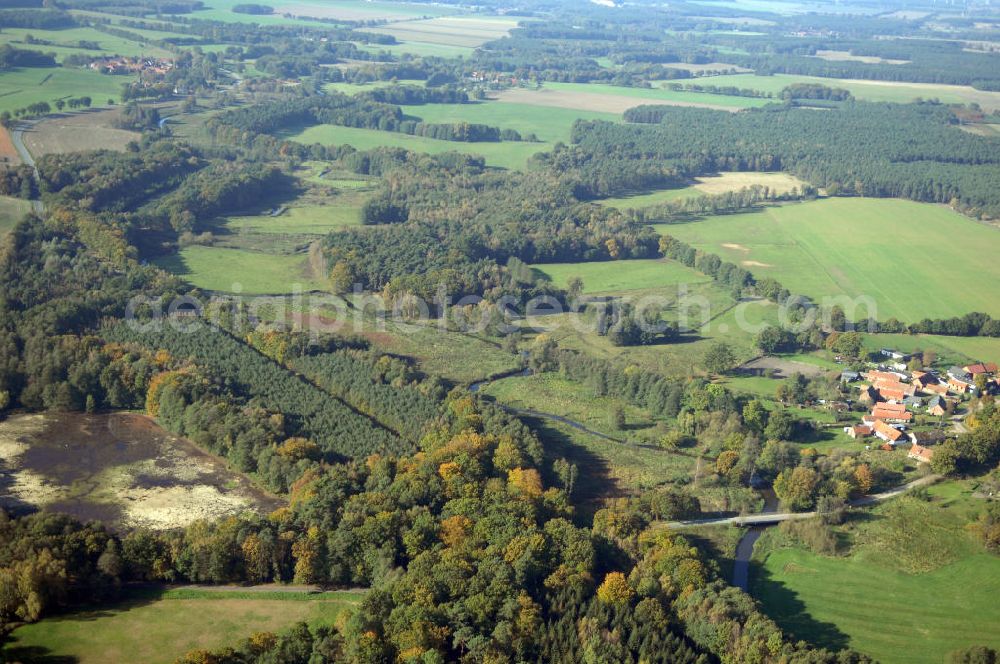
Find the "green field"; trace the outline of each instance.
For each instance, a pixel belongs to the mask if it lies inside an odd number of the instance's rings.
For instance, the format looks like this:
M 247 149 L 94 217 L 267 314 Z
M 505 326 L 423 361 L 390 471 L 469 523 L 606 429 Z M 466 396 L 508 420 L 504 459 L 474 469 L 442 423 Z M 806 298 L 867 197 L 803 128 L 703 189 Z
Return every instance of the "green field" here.
M 332 230 L 361 223 L 361 209 L 359 205 L 305 205 L 290 208 L 278 216 L 263 215 L 245 216 L 234 216 L 226 218 L 225 225 L 233 232 L 252 232 L 272 234 L 304 234 L 323 235 Z
M 147 55 L 158 57 L 173 57 L 169 51 L 146 43 L 108 34 L 89 27 L 77 27 L 60 30 L 48 30 L 20 28 L 5 28 L 0 34 L 0 44 L 10 44 L 18 48 L 46 52 L 54 52 L 60 62 L 65 55 L 79 54 L 91 56 L 114 55 L 132 56 Z M 175 33 L 133 30 L 129 28 L 121 28 L 137 34 L 144 34 L 150 41 L 170 37 L 182 36 Z M 79 48 L 76 43 L 82 40 L 96 42 L 100 47 L 100 51 Z M 37 39 L 52 42 L 52 45 L 42 44 L 27 44 L 23 41 L 28 33 Z
M 487 42 L 507 36 L 510 30 L 517 26 L 517 19 L 493 16 L 450 16 L 415 21 L 411 20 L 392 23 L 374 28 L 368 28 L 372 32 L 391 35 L 403 42 L 475 48 Z
M 396 84 L 403 85 L 410 85 L 423 86 L 425 81 L 406 79 L 401 79 L 394 81 L 375 81 L 364 84 L 358 84 L 343 82 L 327 83 L 323 85 L 323 91 L 329 91 L 340 92 L 346 94 L 356 94 L 362 92 L 374 90 L 378 88 L 389 87 Z
M 626 196 L 602 199 L 599 204 L 624 210 L 630 208 L 637 209 L 658 205 L 669 202 L 704 195 L 704 192 L 699 191 L 694 185 L 682 187 L 658 190 Z
M 794 83 L 817 83 L 831 87 L 837 87 L 849 90 L 857 99 L 869 101 L 881 101 L 903 103 L 909 103 L 917 98 L 930 99 L 937 99 L 945 103 L 965 103 L 976 101 L 988 109 L 1000 107 L 1000 93 L 980 91 L 967 86 L 909 83 L 902 83 L 814 77 L 799 75 L 777 74 L 769 76 L 758 76 L 754 74 L 733 74 L 729 75 L 706 77 L 699 80 L 703 85 L 733 86 L 758 90 L 764 92 L 770 92 L 776 96 L 782 89 Z
M 274 294 L 295 292 L 297 285 L 300 290 L 322 289 L 322 285 L 307 274 L 306 256 L 302 255 L 280 255 L 226 248 L 190 246 L 182 249 L 180 253 L 156 260 L 156 265 L 181 277 L 198 288 L 223 292 L 239 292 L 245 294 Z
M 116 605 L 49 618 L 17 629 L 2 653 L 14 661 L 72 661 L 81 664 L 104 664 L 108 662 L 145 662 L 151 664 L 168 664 L 193 649 L 215 649 L 236 645 L 255 631 L 279 632 L 299 621 L 317 625 L 334 623 L 340 614 L 358 603 L 363 595 L 357 592 L 327 593 L 311 596 L 300 593 L 189 593 L 172 591 L 159 598 L 136 598 Z
M 962 337 L 931 335 L 888 334 L 865 335 L 865 346 L 872 352 L 883 348 L 891 348 L 910 353 L 917 351 L 931 350 L 937 354 L 937 365 L 965 364 L 972 361 L 1000 362 L 1000 339 L 988 337 Z
M 429 56 L 449 58 L 456 57 L 468 58 L 472 55 L 475 49 L 471 47 L 415 41 L 404 41 L 400 43 L 388 45 L 364 44 L 358 44 L 359 49 L 373 53 L 378 53 L 386 51 L 394 55 L 409 54 L 421 57 Z
M 31 210 L 31 204 L 27 201 L 17 198 L 6 196 L 0 196 L 0 237 L 7 233 L 21 218 Z
M 103 106 L 109 98 L 119 102 L 122 85 L 125 81 L 123 77 L 109 76 L 87 69 L 68 69 L 60 67 L 52 68 L 21 68 L 5 71 L 0 76 L 0 111 L 22 108 L 37 102 L 51 102 L 69 97 L 91 96 L 94 106 Z
M 571 93 L 599 94 L 635 98 L 639 100 L 652 100 L 647 103 L 662 102 L 677 102 L 727 107 L 734 109 L 760 107 L 772 102 L 774 100 L 744 97 L 669 90 L 664 88 L 647 88 L 616 86 L 611 84 L 546 82 L 544 88 Z M 713 82 L 715 79 L 704 79 Z
M 878 307 L 874 313 L 882 320 L 892 317 L 911 323 L 927 317 L 946 317 L 978 311 L 1000 316 L 1000 235 L 997 230 L 973 221 L 942 206 L 891 199 L 834 198 L 805 203 L 776 206 L 752 213 L 711 217 L 694 222 L 657 225 L 656 229 L 749 268 L 757 277 L 772 276 L 790 290 L 819 300 L 826 296 L 871 297 Z M 864 306 L 857 313 L 864 317 Z
M 511 142 L 479 142 L 475 143 L 440 140 L 409 135 L 401 133 L 330 125 L 317 125 L 282 137 L 306 144 L 318 143 L 328 145 L 349 144 L 361 151 L 383 146 L 393 146 L 405 148 L 413 151 L 433 154 L 451 151 L 484 156 L 488 165 L 502 168 L 517 169 L 524 167 L 528 159 L 535 153 L 550 150 L 552 145 L 545 143 Z
M 951 651 L 973 645 L 1000 647 L 1000 604 L 996 601 L 1000 588 L 1000 557 L 987 554 L 961 527 L 981 508 L 982 502 L 969 497 L 968 489 L 951 482 L 931 489 L 932 504 L 905 497 L 875 508 L 872 517 L 850 527 L 855 545 L 847 556 L 829 557 L 812 553 L 795 544 L 776 547 L 761 539 L 760 567 L 753 572 L 752 593 L 762 604 L 765 612 L 796 638 L 803 638 L 822 646 L 851 647 L 888 664 L 940 664 Z M 769 530 L 765 538 L 778 539 L 779 534 Z
M 461 122 L 478 123 L 517 130 L 524 136 L 534 133 L 540 140 L 548 142 L 562 141 L 569 142 L 572 125 L 576 119 L 618 121 L 622 118 L 617 114 L 558 108 L 546 108 L 524 104 L 495 101 L 486 101 L 464 104 L 429 104 L 417 106 L 403 106 L 404 111 L 409 115 L 430 123 L 452 123 Z
M 579 277 L 583 280 L 585 293 L 621 293 L 630 291 L 660 288 L 675 287 L 679 284 L 706 283 L 710 278 L 674 261 L 659 259 L 640 259 L 632 260 L 574 263 L 537 264 L 532 267 L 560 287 L 565 287 L 571 278 Z

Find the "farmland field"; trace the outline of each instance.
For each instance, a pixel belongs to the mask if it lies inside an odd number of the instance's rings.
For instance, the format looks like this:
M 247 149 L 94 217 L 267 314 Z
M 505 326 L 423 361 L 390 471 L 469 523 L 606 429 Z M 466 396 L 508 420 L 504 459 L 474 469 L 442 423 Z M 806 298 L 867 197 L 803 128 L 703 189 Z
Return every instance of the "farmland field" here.
M 382 146 L 394 146 L 432 154 L 451 151 L 485 156 L 487 165 L 512 169 L 522 168 L 530 157 L 536 153 L 551 149 L 551 145 L 546 143 L 512 142 L 470 142 L 448 141 L 416 136 L 395 132 L 330 125 L 317 125 L 282 136 L 285 138 L 306 144 L 319 143 L 326 145 L 349 144 L 360 150 L 366 150 Z
M 789 290 L 816 298 L 870 296 L 876 304 L 878 319 L 893 317 L 912 323 L 927 317 L 944 317 L 980 311 L 1000 316 L 1000 264 L 995 259 L 1000 246 L 1000 233 L 941 206 L 891 199 L 836 198 L 797 204 L 774 206 L 752 213 L 704 218 L 700 221 L 658 225 L 656 229 L 749 268 L 755 275 L 776 277 Z M 857 314 L 865 315 L 862 306 Z
M 636 88 L 599 84 L 560 83 L 550 82 L 540 89 L 529 89 L 515 88 L 504 91 L 495 96 L 502 101 L 547 107 L 565 108 L 599 112 L 621 113 L 630 108 L 644 104 L 661 104 L 702 107 L 733 111 L 766 105 L 771 100 L 670 90 L 661 88 Z
M 47 52 L 54 52 L 58 61 L 67 55 L 80 54 L 92 56 L 113 55 L 133 56 L 146 55 L 158 57 L 171 57 L 171 52 L 148 43 L 108 34 L 89 27 L 75 27 L 61 30 L 48 30 L 20 28 L 5 28 L 0 35 L 0 44 L 10 44 L 18 48 Z M 99 51 L 79 48 L 77 43 L 82 40 L 97 43 L 100 47 Z M 39 40 L 51 42 L 53 44 L 27 44 L 23 41 L 28 34 Z M 179 35 L 163 34 L 149 40 Z
M 475 48 L 486 42 L 506 36 L 512 28 L 517 26 L 517 20 L 481 17 L 443 17 L 425 20 L 409 21 L 387 24 L 381 27 L 367 29 L 372 32 L 392 35 L 402 42 L 413 42 Z
M 26 214 L 30 211 L 31 207 L 30 203 L 25 200 L 8 196 L 0 196 L 0 238 L 4 235 Z
M 91 96 L 95 106 L 103 106 L 107 99 L 119 100 L 123 80 L 119 77 L 104 75 L 88 69 L 70 69 L 59 67 L 52 68 L 21 68 L 5 71 L 0 77 L 0 111 L 22 108 L 36 102 L 49 102 L 70 97 Z
M 402 106 L 407 115 L 418 117 L 428 123 L 450 123 L 461 122 L 478 123 L 517 130 L 525 137 L 533 132 L 540 140 L 548 142 L 560 141 L 569 142 L 572 124 L 576 119 L 617 121 L 621 119 L 618 114 L 541 107 L 524 104 L 488 101 L 463 104 L 431 104 L 416 106 Z
M 703 176 L 694 178 L 692 184 L 686 187 L 659 190 L 621 197 L 600 200 L 601 204 L 622 209 L 647 207 L 671 201 L 704 195 L 712 195 L 731 191 L 735 191 L 755 185 L 765 186 L 778 193 L 787 193 L 793 189 L 808 184 L 791 175 L 778 172 L 723 172 L 713 176 Z
M 967 490 L 947 484 L 930 490 L 934 502 L 927 504 L 906 497 L 878 507 L 872 519 L 853 527 L 857 541 L 848 557 L 824 557 L 794 545 L 763 550 L 759 568 L 752 571 L 751 593 L 762 603 L 766 612 L 795 637 L 809 639 L 819 645 L 854 648 L 888 664 L 940 664 L 950 651 L 972 645 L 1000 646 L 1000 635 L 995 628 L 1000 618 L 996 597 L 1000 590 L 1000 558 L 987 554 L 960 526 L 971 518 L 970 511 L 979 509 Z
M 962 337 L 933 335 L 885 334 L 865 335 L 866 347 L 872 351 L 882 348 L 893 348 L 905 352 L 910 352 L 930 350 L 936 353 L 941 364 L 965 364 L 973 361 L 994 362 L 1000 363 L 1000 339 L 989 337 Z
M 49 116 L 24 132 L 25 145 L 35 159 L 47 153 L 64 153 L 78 151 L 100 149 L 113 149 L 124 150 L 129 141 L 137 141 L 142 138 L 139 132 L 115 128 L 112 123 L 120 114 L 120 108 Z
M 628 291 L 674 287 L 680 284 L 706 283 L 709 278 L 676 262 L 659 259 L 639 259 L 635 260 L 574 263 L 535 264 L 532 268 L 545 275 L 559 287 L 565 288 L 571 278 L 579 277 L 583 280 L 585 293 L 620 293 Z
M 978 103 L 989 112 L 1000 107 L 1000 93 L 977 90 L 968 86 L 826 78 L 799 75 L 777 74 L 769 76 L 758 76 L 751 73 L 708 77 L 701 80 L 704 85 L 729 86 L 759 90 L 777 95 L 782 89 L 794 83 L 817 83 L 831 87 L 847 88 L 859 100 L 905 103 L 913 101 L 917 98 L 936 99 L 946 103 Z
M 238 291 L 247 294 L 290 293 L 298 289 L 307 290 L 322 288 L 321 284 L 307 274 L 307 264 L 305 255 L 281 255 L 236 249 L 199 246 L 191 246 L 183 249 L 177 254 L 156 260 L 157 265 L 181 277 L 198 288 L 226 292 Z
M 226 227 L 234 232 L 251 232 L 271 234 L 304 234 L 321 235 L 338 228 L 360 224 L 360 205 L 305 205 L 291 207 L 279 216 L 261 215 L 228 217 L 225 221 Z
M 193 649 L 214 649 L 236 645 L 255 631 L 281 632 L 300 620 L 315 625 L 328 625 L 360 601 L 362 594 L 355 592 L 327 593 L 308 595 L 301 593 L 194 593 L 167 590 L 161 597 L 134 597 L 114 605 L 54 617 L 16 629 L 2 653 L 14 661 L 72 661 L 81 664 L 102 664 L 108 662 L 142 661 L 152 664 L 169 664 Z

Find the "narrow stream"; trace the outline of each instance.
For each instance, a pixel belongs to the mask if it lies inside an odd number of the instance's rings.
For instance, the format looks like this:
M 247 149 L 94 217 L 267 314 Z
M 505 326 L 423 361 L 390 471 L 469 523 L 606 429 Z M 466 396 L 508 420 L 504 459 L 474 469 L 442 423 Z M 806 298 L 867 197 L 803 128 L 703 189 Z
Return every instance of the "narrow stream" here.
M 749 567 L 755 544 L 765 530 L 773 524 L 756 526 L 748 528 L 737 544 L 734 560 L 732 584 L 737 587 L 749 593 Z M 762 514 L 776 513 L 778 506 L 778 500 L 772 488 L 766 487 L 758 489 L 765 502 Z

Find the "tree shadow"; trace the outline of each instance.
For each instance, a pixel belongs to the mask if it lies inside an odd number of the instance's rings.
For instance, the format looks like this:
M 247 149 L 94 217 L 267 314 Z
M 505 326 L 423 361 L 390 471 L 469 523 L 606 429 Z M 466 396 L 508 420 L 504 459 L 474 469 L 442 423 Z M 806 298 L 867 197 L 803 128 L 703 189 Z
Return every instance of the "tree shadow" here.
M 520 415 L 521 419 L 536 432 L 544 447 L 546 456 L 551 461 L 561 457 L 577 466 L 578 476 L 572 493 L 571 500 L 576 509 L 575 521 L 580 525 L 589 525 L 592 521 L 595 512 L 602 507 L 605 499 L 624 496 L 624 491 L 610 473 L 610 466 L 606 460 L 573 441 L 570 436 L 554 427 L 543 418 L 524 415 Z
M 77 657 L 61 655 L 55 655 L 47 648 L 39 646 L 25 646 L 21 647 L 13 646 L 7 646 L 0 654 L 2 661 L 12 662 L 16 662 L 24 664 L 74 664 L 79 661 Z
M 817 620 L 809 613 L 805 604 L 794 590 L 790 589 L 782 582 L 774 578 L 771 571 L 752 560 L 750 571 L 750 585 L 753 596 L 761 602 L 767 615 L 795 640 L 804 640 L 816 646 L 836 651 L 849 648 L 849 637 L 834 624 Z

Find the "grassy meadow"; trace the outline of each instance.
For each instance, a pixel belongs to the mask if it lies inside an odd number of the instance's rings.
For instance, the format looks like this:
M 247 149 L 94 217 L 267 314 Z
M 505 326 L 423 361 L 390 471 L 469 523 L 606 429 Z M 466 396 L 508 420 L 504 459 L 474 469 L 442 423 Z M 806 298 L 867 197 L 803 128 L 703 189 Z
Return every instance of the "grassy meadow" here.
M 767 76 L 758 76 L 754 74 L 733 74 L 718 76 L 706 77 L 698 81 L 705 85 L 732 86 L 770 92 L 776 96 L 786 87 L 794 83 L 817 83 L 831 87 L 847 89 L 859 100 L 880 102 L 909 103 L 918 98 L 927 99 L 937 99 L 945 103 L 961 103 L 978 102 L 987 110 L 1000 107 L 1000 93 L 976 90 L 968 86 L 847 79 L 827 78 L 800 75 L 778 74 Z
M 273 592 L 210 593 L 175 590 L 157 597 L 129 599 L 119 604 L 56 616 L 17 629 L 1 653 L 14 661 L 71 661 L 83 664 L 132 661 L 153 664 L 169 664 L 193 649 L 215 649 L 236 645 L 255 631 L 281 632 L 300 620 L 314 625 L 334 623 L 342 613 L 358 603 L 363 594 L 354 592 L 316 594 Z
M 90 56 L 105 55 L 172 57 L 169 51 L 146 42 L 129 39 L 105 33 L 90 27 L 74 27 L 60 30 L 48 30 L 29 28 L 5 28 L 0 34 L 0 44 L 9 44 L 18 48 L 56 54 L 57 61 L 61 61 L 65 56 L 74 54 Z M 147 38 L 151 41 L 168 37 L 183 36 L 175 33 L 148 31 L 141 31 L 123 28 Z M 80 41 L 96 42 L 101 47 L 98 51 L 78 47 Z M 25 44 L 25 36 L 29 34 L 39 40 L 51 42 L 51 44 Z
M 297 287 L 302 290 L 322 289 L 322 284 L 309 275 L 306 257 L 301 254 L 288 255 L 272 254 L 246 250 L 195 245 L 184 248 L 180 252 L 154 261 L 158 266 L 181 277 L 196 287 L 207 290 L 248 294 L 273 294 L 294 292 Z
M 569 142 L 572 125 L 576 119 L 620 121 L 620 115 L 611 113 L 589 112 L 570 109 L 544 108 L 527 104 L 508 103 L 499 101 L 483 101 L 464 104 L 430 104 L 415 106 L 402 106 L 406 113 L 429 123 L 455 123 L 460 122 L 477 123 L 517 130 L 524 136 L 534 133 L 540 140 L 550 143 L 557 141 Z
M 1000 558 L 989 554 L 962 527 L 981 510 L 982 502 L 972 497 L 968 483 L 952 481 L 929 489 L 930 503 L 907 497 L 876 506 L 868 517 L 846 526 L 846 538 L 854 544 L 846 555 L 830 556 L 815 554 L 796 542 L 783 541 L 780 531 L 770 530 L 758 544 L 757 567 L 752 571 L 751 590 L 766 612 L 795 637 L 807 639 L 821 646 L 851 647 L 888 664 L 940 664 L 951 651 L 973 645 L 1000 647 L 1000 605 L 995 601 L 1000 589 Z
M 232 233 L 251 232 L 269 234 L 295 234 L 324 235 L 330 231 L 348 226 L 361 225 L 361 205 L 307 205 L 291 207 L 278 216 L 262 215 L 226 217 L 225 224 Z
M 876 303 L 878 319 L 896 317 L 909 323 L 928 317 L 944 317 L 980 311 L 1000 316 L 1000 264 L 995 258 L 1000 247 L 1000 235 L 996 230 L 973 221 L 942 206 L 892 199 L 832 198 L 805 203 L 775 206 L 751 213 L 710 217 L 691 222 L 657 225 L 658 230 L 748 268 L 758 276 L 774 276 L 790 290 L 815 298 L 868 296 Z M 864 317 L 863 306 L 857 312 Z
M 533 269 L 549 278 L 553 283 L 560 287 L 566 287 L 570 279 L 578 277 L 583 280 L 585 294 L 607 293 L 619 294 L 630 291 L 675 287 L 680 284 L 704 283 L 709 281 L 708 277 L 679 263 L 662 259 L 638 259 L 634 260 L 576 263 L 535 264 Z
M 0 76 L 0 111 L 22 108 L 37 102 L 47 102 L 51 104 L 56 100 L 71 97 L 91 96 L 94 106 L 104 106 L 109 98 L 117 103 L 120 99 L 121 86 L 125 81 L 124 77 L 109 76 L 87 69 L 55 67 L 51 68 L 19 68 L 3 72 Z
M 391 35 L 401 42 L 472 48 L 478 47 L 487 42 L 507 36 L 510 30 L 517 27 L 518 20 L 509 18 L 478 16 L 452 16 L 420 20 L 409 20 L 367 29 L 371 32 Z
M 530 157 L 536 153 L 551 149 L 551 144 L 545 143 L 511 142 L 465 142 L 441 140 L 393 132 L 333 125 L 316 125 L 296 132 L 283 135 L 284 138 L 306 144 L 318 143 L 327 145 L 348 144 L 362 151 L 382 146 L 396 146 L 419 152 L 434 154 L 451 151 L 483 156 L 489 166 L 513 169 L 523 168 Z
M 667 202 L 706 195 L 712 195 L 740 190 L 755 185 L 765 186 L 778 193 L 786 193 L 795 188 L 801 188 L 806 183 L 788 174 L 777 172 L 723 172 L 716 175 L 696 177 L 689 186 L 642 192 L 627 196 L 602 199 L 600 204 L 621 209 L 637 209 L 662 204 Z
M 31 203 L 25 200 L 8 196 L 0 196 L 0 238 L 13 228 L 16 223 L 26 214 L 31 211 Z

